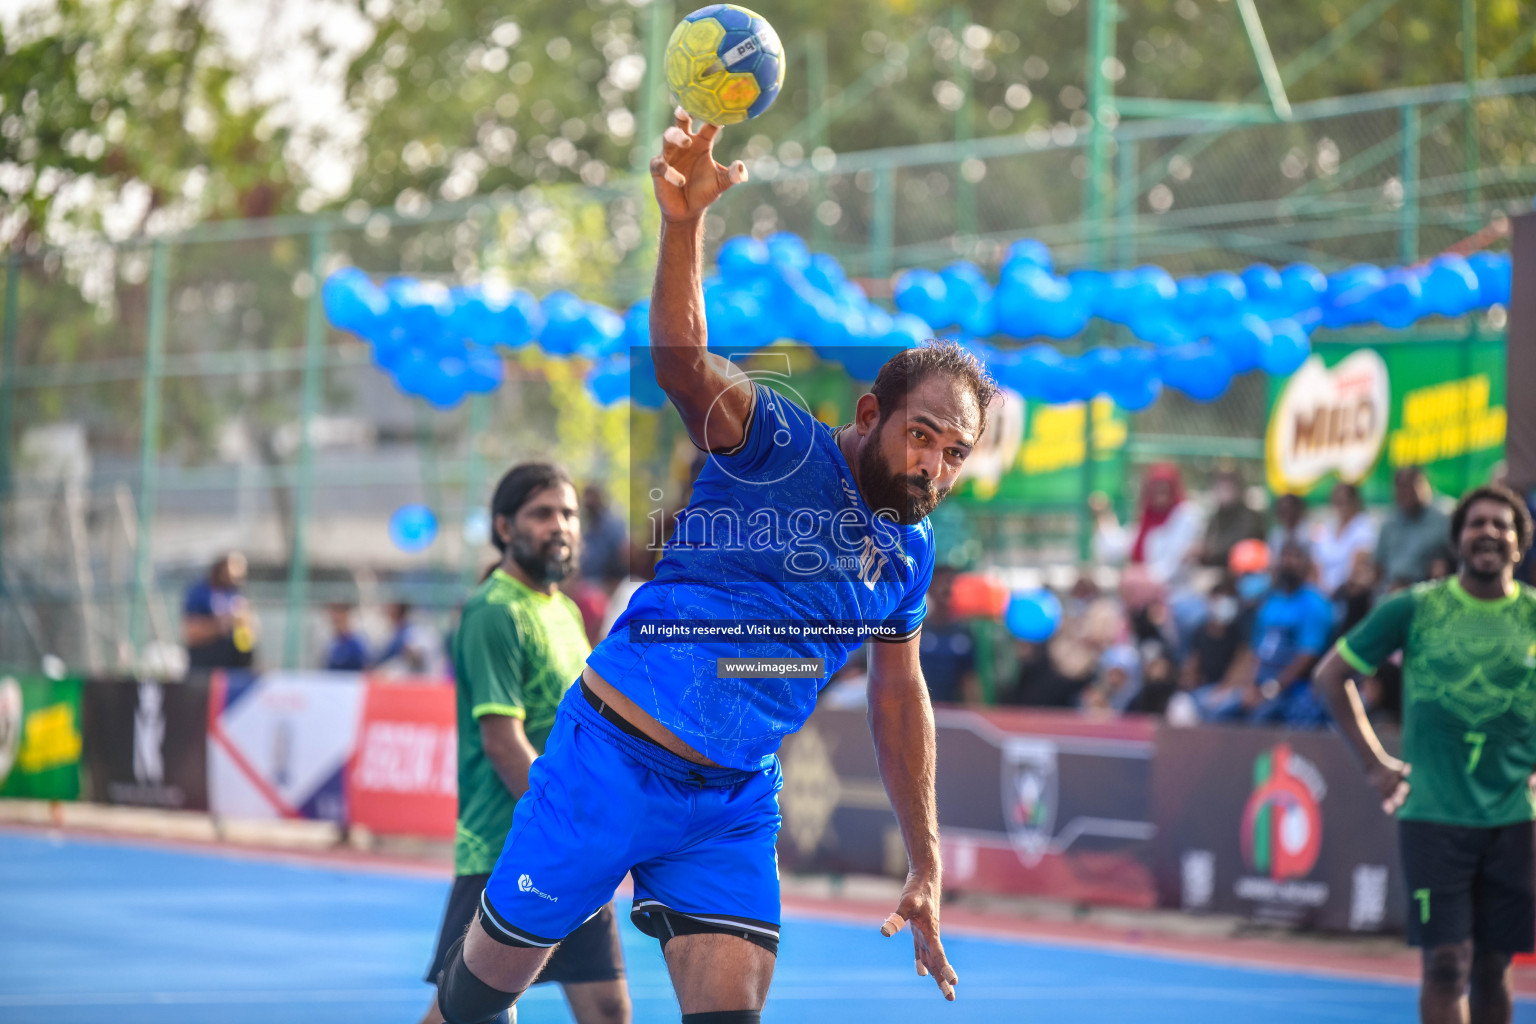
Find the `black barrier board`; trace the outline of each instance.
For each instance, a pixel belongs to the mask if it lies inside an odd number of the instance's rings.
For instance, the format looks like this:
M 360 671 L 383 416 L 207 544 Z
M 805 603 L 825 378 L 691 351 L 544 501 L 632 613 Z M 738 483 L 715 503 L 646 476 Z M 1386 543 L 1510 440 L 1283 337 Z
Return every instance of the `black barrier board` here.
M 1038 723 L 958 710 L 936 711 L 938 811 L 946 859 L 946 887 L 971 891 L 1051 893 L 1062 899 L 1150 906 L 1150 730 L 1137 738 L 1053 733 L 1042 715 Z M 803 730 L 788 739 L 781 752 L 785 781 L 780 801 L 784 822 L 779 845 L 780 861 L 788 871 L 886 874 L 901 878 L 907 870 L 905 851 L 880 778 L 866 715 L 860 710 L 827 708 L 816 712 Z
M 1190 729 L 1160 728 L 1152 774 L 1152 812 L 1157 831 L 1152 846 L 1159 903 L 1168 907 L 1244 915 L 1255 919 L 1335 931 L 1376 932 L 1401 930 L 1405 926 L 1406 902 L 1393 821 L 1381 812 L 1380 801 L 1344 740 L 1335 734 L 1224 727 Z
M 130 680 L 90 680 L 85 685 L 83 695 L 84 749 L 90 798 L 98 802 L 181 810 L 208 811 L 207 744 L 208 687 L 190 683 L 161 683 Z

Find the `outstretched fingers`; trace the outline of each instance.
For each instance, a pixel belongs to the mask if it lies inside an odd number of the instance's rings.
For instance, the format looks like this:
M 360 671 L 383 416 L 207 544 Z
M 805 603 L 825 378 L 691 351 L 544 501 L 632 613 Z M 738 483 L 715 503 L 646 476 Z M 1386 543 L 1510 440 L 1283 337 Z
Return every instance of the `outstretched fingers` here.
M 931 940 L 915 922 L 912 927 L 915 957 L 918 975 L 931 975 L 946 999 L 951 1001 L 955 999 L 954 986 L 958 984 L 958 976 L 949 963 L 936 933 Z
M 686 183 L 685 177 L 668 163 L 664 157 L 656 156 L 650 162 L 650 172 L 653 178 L 661 179 L 678 188 L 682 188 Z

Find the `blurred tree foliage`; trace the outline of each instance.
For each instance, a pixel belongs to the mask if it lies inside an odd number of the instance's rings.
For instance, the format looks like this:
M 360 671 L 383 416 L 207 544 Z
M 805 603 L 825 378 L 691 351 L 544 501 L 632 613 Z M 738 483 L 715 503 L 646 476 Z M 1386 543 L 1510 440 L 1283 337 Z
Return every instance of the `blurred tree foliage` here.
M 606 0 L 582 3 L 509 5 L 481 0 L 418 0 L 395 4 L 378 20 L 376 41 L 351 64 L 349 96 L 371 125 L 356 167 L 352 196 L 374 205 L 406 205 L 558 180 L 600 185 L 634 164 L 634 147 L 655 144 L 639 137 L 649 8 Z M 867 77 L 880 86 L 832 119 L 826 142 L 838 152 L 953 138 L 965 91 L 957 84 L 962 75 L 972 81 L 970 117 L 979 136 L 1063 123 L 1086 124 L 1085 59 L 1088 0 L 1052 0 L 1030 5 L 979 0 L 963 10 L 935 0 L 843 0 L 781 0 L 769 13 L 790 55 L 785 90 L 776 105 L 756 121 L 726 133 L 725 151 L 770 152 L 811 114 L 807 37 L 819 38 L 829 67 L 825 102 L 835 103 L 840 91 Z M 1220 101 L 1242 101 L 1262 85 L 1235 5 L 1227 0 L 1142 0 L 1122 7 L 1111 74 L 1122 95 Z M 1427 0 L 1396 5 L 1288 88 L 1292 102 L 1394 87 L 1461 79 L 1461 0 Z M 1359 6 L 1327 0 L 1261 6 L 1270 45 L 1281 67 L 1336 27 Z M 1516 44 L 1531 23 L 1532 7 L 1521 0 L 1479 0 L 1478 49 L 1486 60 Z M 1536 72 L 1528 46 L 1519 59 L 1497 73 Z M 786 155 L 794 161 L 810 151 L 804 138 Z M 687 11 L 676 4 L 669 23 Z

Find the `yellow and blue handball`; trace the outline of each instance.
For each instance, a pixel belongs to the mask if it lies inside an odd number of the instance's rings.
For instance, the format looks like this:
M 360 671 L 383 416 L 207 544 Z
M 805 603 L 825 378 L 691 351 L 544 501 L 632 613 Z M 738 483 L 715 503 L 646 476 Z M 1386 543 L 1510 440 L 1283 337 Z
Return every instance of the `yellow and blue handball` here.
M 763 113 L 777 97 L 783 82 L 785 69 L 783 47 L 775 31 L 764 18 L 750 10 L 731 4 L 716 4 L 696 10 L 677 25 L 667 45 L 665 68 L 667 81 L 683 109 L 694 119 L 722 126 L 738 123 Z

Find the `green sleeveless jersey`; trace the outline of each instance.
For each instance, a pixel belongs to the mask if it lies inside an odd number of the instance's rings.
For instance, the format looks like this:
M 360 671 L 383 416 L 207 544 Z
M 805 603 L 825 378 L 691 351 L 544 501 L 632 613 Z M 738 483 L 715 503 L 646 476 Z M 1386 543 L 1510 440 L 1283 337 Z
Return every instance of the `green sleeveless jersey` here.
M 477 721 L 486 714 L 505 715 L 521 719 L 530 744 L 542 754 L 564 692 L 577 678 L 590 651 L 579 610 L 565 594 L 542 595 L 498 569 L 480 585 L 464 607 L 451 647 L 457 690 L 458 772 L 458 816 L 455 845 L 455 875 L 490 873 L 511 825 L 516 801 L 494 769 L 483 748 Z
M 1369 675 L 1395 650 L 1403 650 L 1403 759 L 1411 765 L 1410 793 L 1398 816 L 1403 819 L 1473 827 L 1494 827 L 1532 820 L 1536 815 L 1528 780 L 1536 764 L 1536 591 L 1522 584 L 1507 597 L 1489 602 L 1471 597 L 1455 578 L 1416 585 L 1382 602 L 1337 645 L 1340 655 L 1354 668 Z

